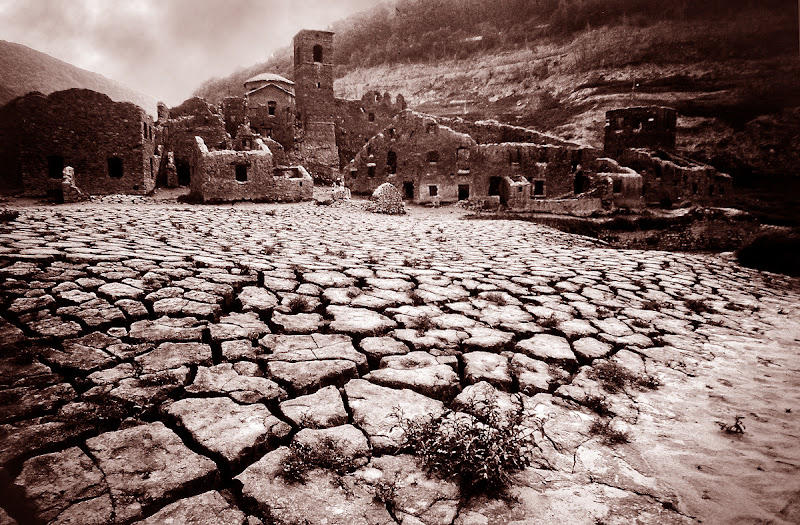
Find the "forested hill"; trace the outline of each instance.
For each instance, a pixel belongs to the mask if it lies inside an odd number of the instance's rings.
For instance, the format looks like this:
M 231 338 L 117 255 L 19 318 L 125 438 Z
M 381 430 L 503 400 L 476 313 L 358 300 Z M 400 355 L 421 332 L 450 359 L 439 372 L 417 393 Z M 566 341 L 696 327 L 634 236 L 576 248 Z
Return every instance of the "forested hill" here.
M 156 98 L 95 73 L 82 69 L 20 44 L 0 40 L 0 106 L 19 96 L 35 91 L 45 94 L 72 88 L 84 88 L 107 94 L 112 100 L 131 102 L 140 106 L 155 117 L 157 102 Z

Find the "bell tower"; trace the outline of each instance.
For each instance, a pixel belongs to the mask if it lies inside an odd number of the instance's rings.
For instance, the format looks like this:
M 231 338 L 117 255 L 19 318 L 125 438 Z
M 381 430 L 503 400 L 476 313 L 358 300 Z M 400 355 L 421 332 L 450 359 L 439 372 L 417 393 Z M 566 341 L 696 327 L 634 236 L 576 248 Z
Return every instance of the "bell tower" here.
M 296 109 L 302 129 L 302 136 L 298 138 L 297 143 L 302 162 L 315 178 L 331 182 L 339 168 L 339 157 L 335 134 L 335 125 L 336 105 L 333 86 L 333 33 L 328 31 L 302 30 L 293 38 L 295 95 Z

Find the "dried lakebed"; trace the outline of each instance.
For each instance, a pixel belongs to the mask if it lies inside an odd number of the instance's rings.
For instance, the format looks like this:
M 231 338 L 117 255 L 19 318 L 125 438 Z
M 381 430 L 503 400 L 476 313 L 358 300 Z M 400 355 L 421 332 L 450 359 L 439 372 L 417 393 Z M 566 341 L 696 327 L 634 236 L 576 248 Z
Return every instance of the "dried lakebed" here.
M 187 523 L 210 524 L 305 523 L 391 524 L 608 523 L 794 523 L 800 520 L 800 368 L 798 361 L 800 306 L 797 281 L 749 270 L 722 256 L 608 249 L 582 238 L 521 221 L 462 221 L 453 213 L 412 208 L 406 217 L 377 216 L 352 207 L 321 207 L 312 205 L 195 207 L 167 204 L 22 207 L 17 221 L 0 226 L 0 494 L 0 523 Z M 427 475 L 405 450 L 397 416 L 431 415 L 489 396 L 502 405 L 514 398 L 523 403 L 536 446 L 534 464 L 518 474 L 503 497 L 461 496 L 457 482 Z M 358 468 L 342 475 L 326 469 L 313 469 L 302 484 L 285 479 L 280 467 L 293 440 L 313 447 L 330 442 Z M 628 435 L 628 443 L 610 445 L 596 423 Z M 744 434 L 723 432 L 739 416 L 743 416 Z

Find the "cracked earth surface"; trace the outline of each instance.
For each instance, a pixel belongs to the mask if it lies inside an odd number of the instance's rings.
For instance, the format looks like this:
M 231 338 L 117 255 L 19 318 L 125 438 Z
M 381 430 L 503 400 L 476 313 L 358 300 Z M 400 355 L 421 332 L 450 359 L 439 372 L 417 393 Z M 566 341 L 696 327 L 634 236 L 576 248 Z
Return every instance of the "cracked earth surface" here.
M 307 523 L 493 524 L 498 523 L 795 523 L 800 521 L 800 366 L 798 356 L 800 306 L 797 281 L 745 269 L 726 256 L 608 249 L 589 240 L 521 221 L 461 221 L 457 211 L 415 209 L 400 217 L 372 215 L 355 206 L 261 205 L 191 207 L 177 204 L 92 205 L 21 208 L 18 220 L 0 226 L 0 523 L 187 523 L 210 524 Z M 436 414 L 471 397 L 494 396 L 501 403 L 518 394 L 529 416 L 543 422 L 534 434 L 538 455 L 502 498 L 461 497 L 456 482 L 429 477 L 401 447 L 404 438 L 393 417 L 399 407 L 406 416 Z M 278 472 L 292 440 L 314 446 L 328 439 L 361 467 L 345 476 L 317 468 L 303 484 L 287 482 Z M 605 398 L 613 427 L 628 432 L 631 442 L 610 447 L 591 431 L 599 398 Z M 596 372 L 610 363 L 658 386 L 607 388 Z M 730 423 L 743 415 L 745 434 L 725 434 L 716 422 Z M 391 506 L 376 498 L 376 488 L 389 479 L 393 484 Z

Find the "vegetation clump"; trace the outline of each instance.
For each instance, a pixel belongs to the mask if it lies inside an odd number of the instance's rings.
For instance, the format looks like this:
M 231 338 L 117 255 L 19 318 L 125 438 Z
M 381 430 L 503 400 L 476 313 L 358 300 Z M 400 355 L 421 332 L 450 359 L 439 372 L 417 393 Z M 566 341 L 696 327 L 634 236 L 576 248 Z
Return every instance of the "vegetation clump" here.
M 494 397 L 488 397 L 484 400 L 469 402 L 462 413 L 448 408 L 439 416 L 425 416 L 409 420 L 398 415 L 399 425 L 405 433 L 405 445 L 417 458 L 422 467 L 429 473 L 437 475 L 445 479 L 458 479 L 462 494 L 468 495 L 486 491 L 497 492 L 510 485 L 513 474 L 531 465 L 535 446 L 532 436 L 535 427 L 541 425 L 541 421 L 526 416 L 521 400 L 517 399 L 513 410 L 502 410 Z
M 281 474 L 287 481 L 300 483 L 305 482 L 308 471 L 318 468 L 329 470 L 341 476 L 345 475 L 356 470 L 360 465 L 351 457 L 342 454 L 331 438 L 322 439 L 318 447 L 294 441 L 289 446 L 289 451 L 281 463 Z
M 609 446 L 619 444 L 630 443 L 630 437 L 628 433 L 612 426 L 612 420 L 604 418 L 593 420 L 589 428 L 590 434 L 600 437 L 603 443 Z
M 635 374 L 626 368 L 613 361 L 607 361 L 593 366 L 589 373 L 589 377 L 597 381 L 603 386 L 605 390 L 611 393 L 615 393 L 623 390 L 628 387 L 632 387 L 640 389 L 656 389 L 659 385 L 658 380 L 652 376 Z

